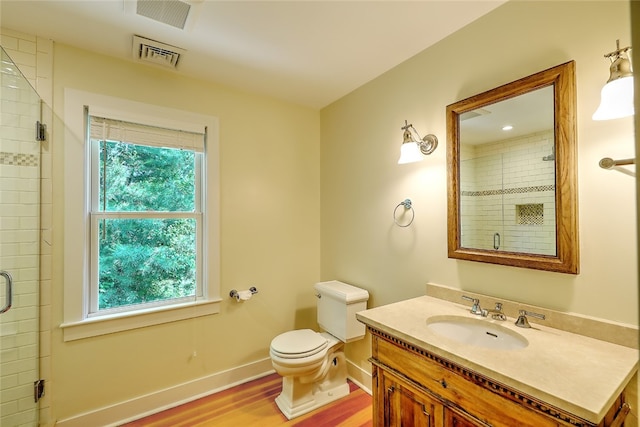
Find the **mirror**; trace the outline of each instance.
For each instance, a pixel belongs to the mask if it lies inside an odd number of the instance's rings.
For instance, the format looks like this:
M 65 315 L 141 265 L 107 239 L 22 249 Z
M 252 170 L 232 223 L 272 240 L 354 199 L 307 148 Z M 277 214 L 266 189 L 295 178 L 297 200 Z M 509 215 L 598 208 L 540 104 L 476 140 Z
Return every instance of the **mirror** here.
M 476 95 L 447 106 L 448 216 L 448 256 L 452 258 L 574 274 L 579 271 L 579 253 L 577 219 L 576 113 L 575 61 L 566 63 Z

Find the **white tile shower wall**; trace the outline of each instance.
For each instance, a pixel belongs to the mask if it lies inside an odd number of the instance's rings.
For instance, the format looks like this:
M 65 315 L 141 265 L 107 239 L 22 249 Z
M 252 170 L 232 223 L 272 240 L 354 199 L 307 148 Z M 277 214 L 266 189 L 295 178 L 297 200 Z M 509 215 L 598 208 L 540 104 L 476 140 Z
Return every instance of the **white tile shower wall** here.
M 549 131 L 472 147 L 464 147 L 463 171 L 461 175 L 461 203 L 463 207 L 461 219 L 462 242 L 463 246 L 491 250 L 498 241 L 500 250 L 555 255 L 555 162 L 542 160 L 553 153 L 553 133 Z M 519 224 L 517 205 L 542 204 L 544 213 L 540 224 Z
M 14 308 L 5 314 L 0 331 L 0 349 L 2 353 L 0 369 L 1 392 L 0 425 L 25 426 L 36 426 L 33 397 L 32 380 L 49 377 L 49 348 L 50 322 L 48 317 L 38 315 L 50 301 L 49 294 L 51 274 L 50 265 L 50 246 L 42 244 L 50 233 L 51 180 L 49 144 L 35 141 L 35 120 L 52 123 L 51 109 L 40 106 L 33 88 L 37 89 L 45 104 L 52 105 L 52 41 L 1 28 L 0 43 L 28 81 L 28 85 L 14 73 L 1 73 L 2 101 L 0 114 L 3 130 L 0 142 L 0 195 L 2 214 L 0 234 L 3 244 L 0 254 L 0 268 L 10 270 L 15 279 Z M 50 425 L 50 398 L 46 394 L 39 407 L 39 425 Z

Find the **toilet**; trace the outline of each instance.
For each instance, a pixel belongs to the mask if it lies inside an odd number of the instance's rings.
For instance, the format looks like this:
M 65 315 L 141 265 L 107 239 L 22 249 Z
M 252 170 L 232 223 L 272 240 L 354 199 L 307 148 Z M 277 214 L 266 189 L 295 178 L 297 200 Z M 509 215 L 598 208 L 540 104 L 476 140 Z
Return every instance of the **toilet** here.
M 365 310 L 369 295 L 367 291 L 339 281 L 318 282 L 314 286 L 317 298 L 317 320 L 322 332 L 317 332 L 310 329 L 302 329 L 285 332 L 275 337 L 270 344 L 270 354 L 273 367 L 283 378 L 282 391 L 275 401 L 282 413 L 290 420 L 349 394 L 349 386 L 347 382 L 347 370 L 343 344 L 361 339 L 365 336 L 365 325 L 357 321 L 355 314 L 359 311 Z

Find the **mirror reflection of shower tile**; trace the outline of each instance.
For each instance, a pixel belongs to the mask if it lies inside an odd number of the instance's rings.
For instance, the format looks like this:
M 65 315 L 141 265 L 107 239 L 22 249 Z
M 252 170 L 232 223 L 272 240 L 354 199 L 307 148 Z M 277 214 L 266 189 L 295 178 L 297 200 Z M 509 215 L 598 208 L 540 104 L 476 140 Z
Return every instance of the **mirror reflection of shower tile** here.
M 520 225 L 544 225 L 544 204 L 521 204 L 516 206 L 516 223 Z

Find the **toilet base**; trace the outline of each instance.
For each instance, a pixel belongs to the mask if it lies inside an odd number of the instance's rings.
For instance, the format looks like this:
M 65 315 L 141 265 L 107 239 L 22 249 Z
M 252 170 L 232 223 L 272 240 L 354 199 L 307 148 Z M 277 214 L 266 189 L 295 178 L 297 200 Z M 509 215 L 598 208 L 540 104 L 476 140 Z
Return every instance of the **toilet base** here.
M 332 388 L 328 390 L 318 390 L 314 393 L 311 389 L 307 396 L 302 396 L 298 399 L 291 399 L 289 395 L 285 392 L 285 386 L 283 382 L 283 392 L 274 400 L 280 410 L 289 420 L 307 413 L 350 394 L 349 384 L 345 380 L 345 383 Z M 307 384 L 311 386 L 314 384 Z
M 346 396 L 351 392 L 347 380 L 346 360 L 342 343 L 337 343 L 326 358 L 323 366 L 313 375 L 300 377 L 296 376 L 283 376 L 282 391 L 275 401 L 281 411 L 288 419 L 292 419 Z

